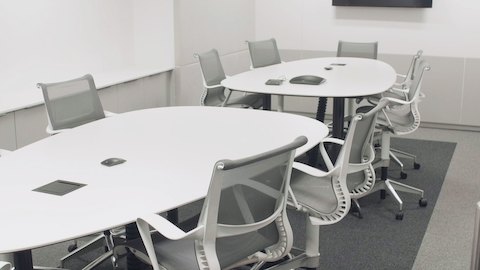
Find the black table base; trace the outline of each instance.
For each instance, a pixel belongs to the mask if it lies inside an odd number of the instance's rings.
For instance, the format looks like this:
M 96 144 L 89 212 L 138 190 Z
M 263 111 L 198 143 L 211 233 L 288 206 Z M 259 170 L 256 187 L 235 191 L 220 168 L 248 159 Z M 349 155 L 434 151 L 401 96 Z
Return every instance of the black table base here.
M 14 253 L 14 263 L 15 269 L 20 269 L 18 270 L 27 269 L 33 269 L 33 265 L 32 256 L 31 250 L 27 250 L 23 251 L 19 251 Z

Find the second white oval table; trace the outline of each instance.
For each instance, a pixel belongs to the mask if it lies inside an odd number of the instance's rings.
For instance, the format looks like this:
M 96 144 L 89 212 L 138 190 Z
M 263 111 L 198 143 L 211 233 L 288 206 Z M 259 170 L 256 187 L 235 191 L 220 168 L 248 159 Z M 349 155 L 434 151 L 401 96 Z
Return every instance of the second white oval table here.
M 324 58 L 316 58 L 299 60 L 255 69 L 232 76 L 222 81 L 223 86 L 232 90 L 235 90 L 254 93 L 260 93 L 279 96 L 278 110 L 283 111 L 283 96 L 324 97 L 334 97 L 333 120 L 333 136 L 341 138 L 343 133 L 344 101 L 344 97 L 355 97 L 373 95 L 386 91 L 393 85 L 396 79 L 396 72 L 390 65 L 378 60 L 361 58 L 339 57 L 328 57 Z M 319 76 L 327 80 L 319 85 L 292 84 L 288 81 L 296 76 L 311 75 Z M 281 85 L 275 86 L 265 84 L 266 80 L 282 78 L 286 79 Z M 331 70 L 326 70 L 325 67 L 331 67 Z

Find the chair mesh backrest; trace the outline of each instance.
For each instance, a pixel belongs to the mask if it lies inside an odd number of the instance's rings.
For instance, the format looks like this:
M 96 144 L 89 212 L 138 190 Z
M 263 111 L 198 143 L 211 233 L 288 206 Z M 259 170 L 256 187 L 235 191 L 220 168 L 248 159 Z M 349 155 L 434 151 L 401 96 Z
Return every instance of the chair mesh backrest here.
M 275 220 L 285 212 L 287 189 L 289 185 L 291 169 L 295 149 L 306 143 L 306 137 L 300 137 L 293 142 L 283 147 L 252 157 L 234 161 L 226 160 L 217 162 L 199 223 L 206 224 L 205 237 L 215 239 L 217 255 L 222 269 L 255 253 L 278 243 L 280 233 Z M 288 225 L 288 220 L 283 220 L 284 225 Z
M 252 67 L 257 68 L 277 64 L 281 63 L 281 60 L 276 41 L 274 38 L 266 40 L 258 41 L 247 41 L 250 54 Z
M 352 142 L 349 159 L 349 163 L 356 164 L 362 163 L 371 158 L 369 155 L 372 153 L 372 146 L 374 133 L 377 113 L 362 114 L 361 119 L 355 120 L 355 129 L 351 133 L 352 138 Z M 347 185 L 350 191 L 358 184 L 354 181 L 352 184 L 351 180 L 362 179 L 364 172 L 362 171 L 352 173 L 347 176 Z M 353 184 L 355 186 L 349 186 Z
M 354 42 L 338 41 L 337 57 L 353 57 L 364 58 L 377 59 L 378 46 L 378 42 L 368 42 L 364 43 L 360 42 Z
M 410 86 L 410 91 L 409 89 L 408 96 L 409 100 L 413 100 L 417 98 L 420 93 L 421 87 L 423 80 L 424 72 L 429 70 L 431 68 L 430 67 L 427 61 L 423 59 L 419 61 L 418 62 L 418 66 L 415 70 L 413 77 L 413 80 Z
M 218 52 L 215 48 L 209 51 L 198 55 L 199 60 L 205 82 L 207 86 L 215 85 L 220 84 L 222 80 L 226 78 L 224 70 L 222 65 L 220 59 Z
M 414 79 L 415 73 L 418 68 L 423 52 L 422 50 L 419 50 L 413 57 L 409 68 L 406 75 L 406 81 L 408 81 L 411 83 Z
M 220 85 L 221 81 L 225 79 L 226 77 L 222 64 L 221 64 L 219 55 L 217 49 L 213 49 L 209 51 L 198 55 L 198 57 L 204 81 L 207 86 Z M 207 89 L 202 100 L 202 104 L 211 106 L 215 106 L 221 104 L 225 100 L 224 87 L 217 87 L 213 88 Z
M 367 115 L 363 114 L 361 119 L 357 121 L 356 127 L 354 131 L 352 145 L 351 149 L 350 160 L 349 158 L 350 163 L 361 163 L 362 159 L 364 159 L 365 155 L 368 154 L 369 148 L 371 147 L 374 133 L 375 125 L 377 114 L 373 114 Z
M 88 74 L 82 77 L 68 81 L 53 83 L 39 83 L 38 85 L 42 90 L 49 119 L 54 130 L 76 127 L 105 117 L 105 115 L 92 76 Z

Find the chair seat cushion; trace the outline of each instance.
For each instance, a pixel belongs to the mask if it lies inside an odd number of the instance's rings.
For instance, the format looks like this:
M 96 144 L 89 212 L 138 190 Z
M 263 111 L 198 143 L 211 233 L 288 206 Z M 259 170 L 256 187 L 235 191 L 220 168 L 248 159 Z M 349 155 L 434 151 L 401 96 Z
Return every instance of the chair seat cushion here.
M 263 106 L 263 99 L 264 95 L 262 94 L 247 94 L 247 95 L 236 97 L 231 97 L 228 101 L 228 105 L 226 106 L 237 105 L 247 105 L 253 108 L 257 109 Z
M 158 261 L 160 264 L 168 269 L 186 269 L 199 270 L 198 264 L 196 258 L 194 240 L 184 240 L 172 241 L 157 233 L 153 233 L 152 236 Z M 128 242 L 128 246 L 135 249 L 140 252 L 146 255 L 147 254 L 141 238 L 134 240 Z
M 358 171 L 360 172 L 351 173 L 347 175 L 347 186 L 349 191 L 351 191 L 359 186 L 365 182 L 365 172 L 363 171 Z
M 412 127 L 415 121 L 415 117 L 411 112 L 410 105 L 403 105 L 399 106 L 393 106 L 386 110 L 385 111 L 388 116 L 390 123 L 387 120 L 384 113 L 380 112 L 377 117 L 377 125 L 387 127 L 395 133 L 407 133 L 411 132 Z M 372 106 L 363 106 L 356 109 L 356 113 L 366 113 L 374 107 Z
M 277 243 L 278 241 L 278 232 L 274 223 L 261 230 L 240 236 L 221 238 L 217 239 L 216 248 L 218 257 L 222 268 L 229 266 L 253 254 L 259 250 L 262 250 Z M 168 269 L 184 269 L 195 270 L 199 268 L 196 256 L 195 241 L 190 239 L 173 241 L 166 238 L 158 233 L 153 233 L 152 236 L 158 261 L 160 264 Z M 131 248 L 146 255 L 146 251 L 141 238 L 131 241 L 126 244 Z
M 392 124 L 391 129 L 393 129 L 395 133 L 400 132 L 409 132 L 412 126 L 415 121 L 415 119 L 408 105 L 398 106 L 393 107 L 389 110 L 386 111 L 386 113 L 391 124 Z M 377 120 L 377 124 L 384 126 L 389 126 L 387 119 L 383 113 L 379 113 Z
M 331 213 L 336 210 L 338 203 L 330 178 L 316 178 L 295 169 L 292 172 L 291 181 L 290 185 L 298 203 L 310 210 L 313 215 L 316 213 L 325 215 Z
M 406 95 L 404 93 L 391 91 L 386 91 L 381 94 L 384 97 L 389 97 L 397 99 L 406 101 L 407 99 Z

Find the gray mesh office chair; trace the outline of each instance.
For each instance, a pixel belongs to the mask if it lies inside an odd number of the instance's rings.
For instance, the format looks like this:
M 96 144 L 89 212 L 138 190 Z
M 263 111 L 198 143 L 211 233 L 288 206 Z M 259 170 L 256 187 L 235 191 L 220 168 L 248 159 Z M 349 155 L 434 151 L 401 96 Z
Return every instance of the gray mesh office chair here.
M 305 137 L 300 137 L 291 143 L 279 148 L 258 155 L 236 160 L 220 160 L 214 166 L 210 186 L 200 216 L 197 227 L 187 232 L 180 229 L 166 219 L 156 214 L 147 215 L 137 219 L 137 224 L 143 241 L 136 241 L 126 245 L 144 262 L 153 264 L 153 270 L 166 269 L 207 269 L 211 270 L 228 269 L 239 266 L 267 261 L 276 261 L 288 254 L 291 248 L 293 241 L 292 231 L 286 214 L 286 208 L 291 169 L 295 149 L 303 145 L 308 141 Z M 150 226 L 157 232 L 151 233 Z M 145 246 L 148 256 L 144 255 Z
M 251 69 L 259 68 L 263 67 L 282 63 L 276 41 L 276 40 L 272 38 L 267 40 L 253 41 L 246 41 L 249 49 L 251 64 Z M 264 101 L 264 110 L 271 110 L 271 96 L 272 95 L 268 94 L 263 95 Z M 279 98 L 283 98 L 281 95 Z
M 47 133 L 54 134 L 66 129 L 73 128 L 100 119 L 105 118 L 106 114 L 112 114 L 104 111 L 92 76 L 88 74 L 79 78 L 66 81 L 51 83 L 38 83 L 37 87 L 41 88 L 43 94 L 49 122 L 47 129 Z
M 372 104 L 372 105 L 376 105 L 382 97 L 390 97 L 403 100 L 408 100 L 408 94 L 411 85 L 414 80 L 415 75 L 419 65 L 423 52 L 424 51 L 420 50 L 413 56 L 406 74 L 397 74 L 397 80 L 393 87 L 384 92 L 379 94 L 373 95 L 367 97 L 368 102 Z
M 393 89 L 408 89 L 413 81 L 414 80 L 414 76 L 416 73 L 417 68 L 423 53 L 423 50 L 418 50 L 416 54 L 413 56 L 409 67 L 406 74 L 397 74 L 397 80 L 395 84 L 396 87 Z
M 196 54 L 193 56 L 198 57 L 202 73 L 204 86 L 204 91 L 201 98 L 201 105 L 212 106 L 228 106 L 258 108 L 262 106 L 263 95 L 257 94 L 248 94 L 237 97 L 231 97 L 231 91 L 221 85 L 221 81 L 226 78 L 226 77 L 217 49 L 213 49 L 209 51 L 201 54 Z M 225 91 L 229 91 L 227 95 L 225 95 Z
M 358 122 L 353 140 L 349 163 L 349 173 L 347 177 L 347 185 L 350 192 L 350 196 L 355 207 L 354 208 L 360 218 L 362 218 L 361 208 L 358 202 L 358 199 L 369 195 L 373 188 L 376 182 L 376 174 L 373 165 L 375 158 L 374 137 L 376 124 L 378 113 L 388 106 L 389 102 L 387 99 L 381 99 L 375 107 L 362 115 L 362 121 Z M 327 163 L 327 167 L 332 165 Z
M 353 57 L 362 58 L 377 59 L 378 51 L 378 42 L 352 42 L 339 40 L 337 50 L 337 57 Z M 355 110 L 353 100 L 355 99 L 348 99 L 348 103 L 347 107 L 349 111 L 349 115 L 353 114 Z M 358 103 L 364 98 L 360 97 L 356 99 L 357 103 Z
M 377 181 L 374 190 L 385 190 L 392 194 L 399 205 L 399 211 L 396 215 L 396 219 L 400 220 L 403 219 L 403 203 L 396 190 L 416 194 L 420 196 L 419 205 L 424 208 L 428 203 L 424 198 L 424 191 L 387 178 L 387 174 L 390 157 L 390 139 L 392 134 L 397 135 L 403 135 L 412 133 L 420 126 L 420 113 L 418 109 L 419 100 L 422 95 L 421 88 L 425 71 L 430 71 L 430 66 L 425 60 L 421 60 L 408 93 L 408 100 L 404 100 L 387 97 L 382 98 L 389 101 L 390 105 L 383 109 L 381 114 L 378 115 L 377 121 L 379 134 L 375 135 L 380 138 L 381 143 L 380 161 L 373 166 L 382 168 L 382 181 Z M 386 198 L 384 192 L 382 192 L 382 198 Z M 364 107 L 358 109 L 361 110 L 369 109 Z
M 351 204 L 351 198 L 356 199 L 369 192 L 375 181 L 375 175 L 371 164 L 374 154 L 372 147 L 372 138 L 377 112 L 383 107 L 379 107 L 364 114 L 358 114 L 353 117 L 345 139 L 327 138 L 320 143 L 320 152 L 329 170 L 325 172 L 302 163 L 294 162 L 291 180 L 291 190 L 289 204 L 299 211 L 306 213 L 307 218 L 306 225 L 306 249 L 304 253 L 279 264 L 280 269 L 295 269 L 301 267 L 318 268 L 319 248 L 319 226 L 330 225 L 339 222 L 348 214 Z M 334 164 L 330 159 L 325 146 L 328 142 L 343 145 Z
M 351 42 L 339 40 L 337 50 L 337 57 L 351 57 L 364 58 L 377 59 L 378 49 L 378 42 Z
M 11 265 L 10 263 L 6 262 L 4 262 L 0 261 L 0 270 L 12 270 Z
M 421 59 L 423 51 L 419 50 L 416 55 L 413 56 L 411 63 L 407 72 L 405 75 L 401 74 L 397 74 L 397 78 L 401 80 L 396 82 L 394 87 L 385 92 L 378 95 L 370 96 L 368 97 L 368 101 L 372 104 L 377 103 L 380 98 L 385 97 L 389 97 L 401 100 L 409 101 L 409 92 L 413 92 L 417 89 L 411 87 L 417 73 Z M 416 155 L 402 151 L 397 149 L 391 148 L 390 152 L 390 156 L 400 167 L 400 179 L 406 179 L 407 175 L 404 170 L 404 165 L 397 155 L 402 157 L 411 159 L 413 162 L 413 169 L 420 169 L 421 164 L 416 161 Z
M 103 110 L 103 108 L 92 75 L 88 74 L 78 78 L 66 81 L 51 83 L 38 83 L 37 87 L 41 89 L 43 94 L 49 123 L 46 129 L 47 133 L 53 135 L 68 129 L 72 128 L 110 116 L 115 114 Z M 117 235 L 122 234 L 122 229 L 116 229 L 111 231 L 107 231 L 102 235 L 96 237 L 83 246 L 78 248 L 76 239 L 68 248 L 71 253 L 61 259 L 62 268 L 67 259 L 73 256 L 81 254 L 86 249 L 91 246 L 95 246 L 98 242 L 104 242 L 108 250 L 106 257 L 99 260 L 97 257 L 96 263 L 93 267 L 113 255 L 113 242 L 112 235 Z M 116 259 L 112 256 L 112 263 L 116 266 Z
M 247 41 L 248 46 L 250 55 L 251 63 L 252 68 L 258 68 L 278 64 L 282 62 L 280 56 L 276 41 L 273 37 L 272 39 L 257 41 Z

